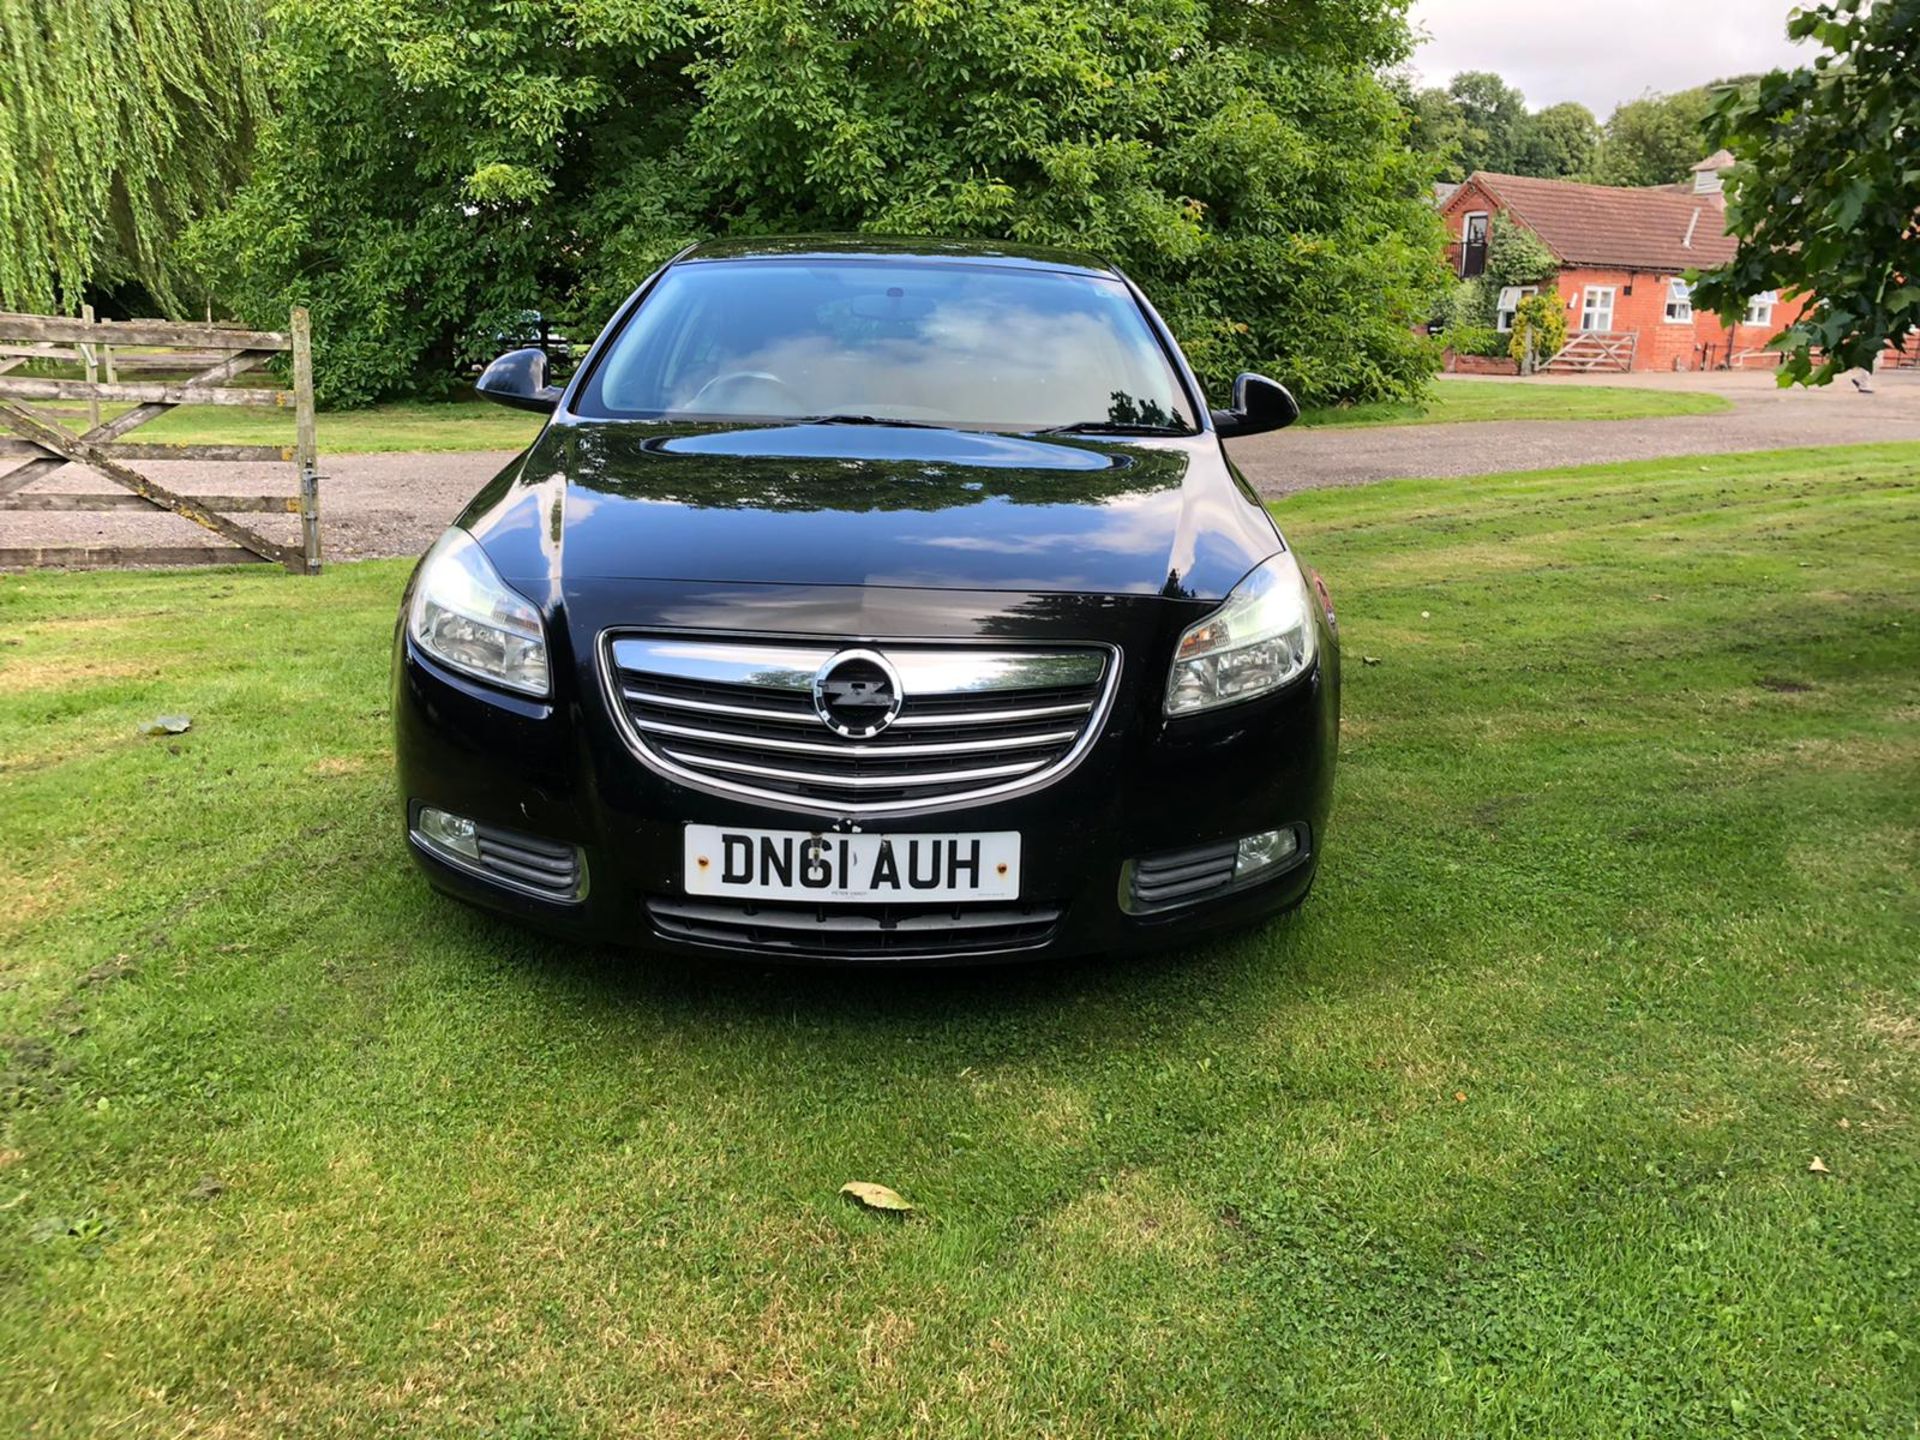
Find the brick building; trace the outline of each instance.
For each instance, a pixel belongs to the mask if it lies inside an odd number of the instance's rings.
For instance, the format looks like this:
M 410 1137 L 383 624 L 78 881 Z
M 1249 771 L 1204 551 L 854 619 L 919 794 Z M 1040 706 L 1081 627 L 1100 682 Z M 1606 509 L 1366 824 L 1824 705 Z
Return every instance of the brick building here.
M 1503 288 L 1498 300 L 1498 328 L 1509 329 L 1519 299 L 1544 287 L 1556 288 L 1566 310 L 1570 343 L 1550 368 L 1561 370 L 1655 370 L 1774 367 L 1780 357 L 1764 345 L 1797 317 L 1803 304 L 1767 293 L 1753 298 L 1744 317 L 1732 325 L 1693 309 L 1685 271 L 1709 269 L 1731 258 L 1736 244 L 1726 232 L 1720 174 L 1733 158 L 1723 151 L 1696 166 L 1690 181 L 1668 186 L 1627 189 L 1475 171 L 1440 206 L 1449 235 L 1449 263 L 1463 279 L 1481 274 L 1504 226 L 1517 223 L 1533 233 L 1561 263 L 1557 276 L 1537 286 Z

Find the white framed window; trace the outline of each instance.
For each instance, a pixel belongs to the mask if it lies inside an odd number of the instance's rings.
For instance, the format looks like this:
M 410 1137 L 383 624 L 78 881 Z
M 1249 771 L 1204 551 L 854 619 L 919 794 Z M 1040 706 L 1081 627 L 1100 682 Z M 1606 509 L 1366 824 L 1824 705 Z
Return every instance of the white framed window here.
M 1504 333 L 1512 330 L 1520 300 L 1538 293 L 1538 286 L 1504 286 L 1499 293 L 1496 310 L 1496 329 Z
M 1670 323 L 1691 323 L 1693 316 L 1691 301 L 1691 286 L 1684 278 L 1674 277 L 1669 280 L 1665 311 L 1665 320 Z
M 1773 311 L 1778 299 L 1777 292 L 1765 291 L 1750 298 L 1744 317 L 1743 323 L 1758 326 L 1771 326 L 1773 322 Z
M 1613 324 L 1614 305 L 1616 286 L 1587 286 L 1584 290 L 1580 329 L 1585 332 L 1611 332 Z

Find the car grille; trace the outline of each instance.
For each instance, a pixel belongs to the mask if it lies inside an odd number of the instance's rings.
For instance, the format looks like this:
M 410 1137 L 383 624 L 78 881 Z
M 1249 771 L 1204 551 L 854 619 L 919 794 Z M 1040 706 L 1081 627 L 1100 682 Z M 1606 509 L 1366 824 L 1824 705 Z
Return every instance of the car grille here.
M 611 638 L 604 653 L 617 713 L 638 753 L 681 778 L 706 788 L 835 813 L 878 814 L 1027 788 L 1062 775 L 1091 744 L 1106 716 L 1119 670 L 1118 652 L 1102 646 L 1040 650 L 891 644 L 875 650 L 845 650 L 804 643 L 740 642 L 629 636 Z M 851 655 L 876 655 L 891 669 L 900 689 L 896 712 L 872 734 L 846 735 L 831 727 L 815 700 L 815 679 Z
M 1134 915 L 1150 914 L 1192 904 L 1234 886 L 1238 841 L 1226 842 L 1165 853 L 1135 860 L 1130 867 L 1126 909 Z
M 668 939 L 750 952 L 822 958 L 906 959 L 977 955 L 1025 950 L 1045 945 L 1053 936 L 1064 911 L 1051 905 L 982 905 L 936 906 L 750 903 L 654 898 L 646 906 L 656 933 Z

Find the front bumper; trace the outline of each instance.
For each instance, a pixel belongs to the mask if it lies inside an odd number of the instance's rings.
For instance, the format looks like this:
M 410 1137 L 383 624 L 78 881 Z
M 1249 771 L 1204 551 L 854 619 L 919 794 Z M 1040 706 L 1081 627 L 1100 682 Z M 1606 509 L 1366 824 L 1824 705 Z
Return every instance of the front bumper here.
M 398 771 L 410 851 L 436 888 L 585 942 L 631 944 L 688 955 L 740 954 L 762 959 L 953 963 L 1150 949 L 1261 920 L 1297 905 L 1311 888 L 1330 804 L 1338 728 L 1338 656 L 1324 619 L 1318 663 L 1277 694 L 1169 724 L 1159 712 L 1167 656 L 1191 609 L 1156 598 L 1110 604 L 1095 635 L 1074 606 L 1024 639 L 1090 638 L 1119 644 L 1128 658 L 1111 714 L 1099 736 L 1070 771 L 1040 790 L 864 824 L 891 833 L 1016 830 L 1023 836 L 1021 900 L 952 906 L 736 906 L 688 898 L 681 887 L 685 824 L 829 832 L 845 823 L 693 787 L 640 762 L 610 715 L 597 680 L 594 637 L 635 612 L 575 604 L 570 621 L 551 621 L 560 694 L 553 702 L 526 701 L 469 681 L 421 655 L 399 630 L 393 672 Z M 1136 914 L 1128 892 L 1138 860 L 1206 848 L 1285 825 L 1299 828 L 1300 854 L 1256 882 L 1209 891 L 1193 902 Z M 564 898 L 431 852 L 416 829 L 420 805 L 442 808 L 506 836 L 576 848 L 581 874 Z M 890 633 L 921 637 L 994 632 L 1006 598 L 899 592 Z M 872 636 L 864 614 L 842 614 L 816 590 L 793 614 L 813 633 Z M 866 588 L 852 604 L 870 612 L 876 592 Z M 678 613 L 713 613 L 700 603 L 681 603 Z

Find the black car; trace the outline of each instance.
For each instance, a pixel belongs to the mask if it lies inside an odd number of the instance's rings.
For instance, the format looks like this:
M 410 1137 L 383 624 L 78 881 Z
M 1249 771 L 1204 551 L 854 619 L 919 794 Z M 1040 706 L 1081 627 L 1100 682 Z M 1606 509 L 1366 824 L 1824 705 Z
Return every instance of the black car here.
M 563 391 L 547 386 L 540 350 L 508 353 L 484 372 L 480 393 L 553 416 L 531 448 L 488 484 L 421 561 L 404 598 L 393 669 L 398 765 L 408 847 L 437 887 L 579 937 L 703 953 L 917 962 L 1113 951 L 1162 944 L 1286 911 L 1307 896 L 1325 833 L 1338 736 L 1338 653 L 1332 604 L 1222 450 L 1221 437 L 1282 427 L 1298 413 L 1282 386 L 1243 374 L 1231 410 L 1210 412 L 1170 333 L 1139 290 L 1113 267 L 1076 254 L 996 244 L 791 238 L 692 247 L 647 280 L 610 322 Z

